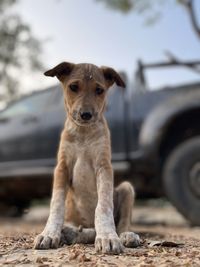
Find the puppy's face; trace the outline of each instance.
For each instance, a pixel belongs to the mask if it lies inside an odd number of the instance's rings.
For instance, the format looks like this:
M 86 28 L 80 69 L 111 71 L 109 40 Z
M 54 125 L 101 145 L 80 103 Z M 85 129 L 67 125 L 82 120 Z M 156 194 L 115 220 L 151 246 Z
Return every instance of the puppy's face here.
M 113 85 L 114 81 L 119 86 L 125 87 L 125 85 L 118 73 L 114 69 L 106 67 L 102 67 L 100 68 L 92 64 L 75 64 L 64 62 L 44 73 L 47 76 L 55 76 L 61 81 L 64 91 L 64 95 L 65 105 L 68 115 L 77 125 L 82 126 L 86 126 L 94 123 L 98 121 L 101 116 L 105 106 L 106 95 L 109 87 Z

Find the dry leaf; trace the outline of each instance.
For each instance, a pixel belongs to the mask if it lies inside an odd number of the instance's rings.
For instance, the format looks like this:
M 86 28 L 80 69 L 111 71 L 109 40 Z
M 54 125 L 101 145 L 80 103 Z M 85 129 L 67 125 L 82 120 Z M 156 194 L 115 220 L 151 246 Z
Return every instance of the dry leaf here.
M 158 241 L 152 240 L 148 242 L 148 246 L 151 247 L 157 246 L 166 247 L 177 247 L 185 245 L 182 243 L 178 243 L 170 241 L 162 240 L 164 241 Z

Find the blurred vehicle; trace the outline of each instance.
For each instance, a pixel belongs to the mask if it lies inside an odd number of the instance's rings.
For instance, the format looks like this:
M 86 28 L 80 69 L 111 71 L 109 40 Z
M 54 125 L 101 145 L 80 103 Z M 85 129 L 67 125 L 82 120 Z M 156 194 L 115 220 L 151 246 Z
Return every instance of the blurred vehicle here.
M 166 195 L 181 213 L 194 225 L 200 225 L 200 90 L 200 83 L 173 87 L 168 87 L 153 91 L 148 91 L 144 82 L 144 72 L 140 65 L 137 74 L 137 84 L 134 89 L 130 85 L 124 90 L 118 87 L 113 88 L 109 91 L 108 104 L 105 114 L 111 131 L 112 141 L 112 158 L 116 184 L 123 179 L 129 180 L 134 184 L 138 197 L 158 197 Z M 51 189 L 53 170 L 56 163 L 56 156 L 60 135 L 65 119 L 65 114 L 61 88 L 55 86 L 48 89 L 30 94 L 8 105 L 0 114 L 0 201 L 8 205 L 17 207 L 17 211 L 19 215 L 32 199 L 44 198 L 50 195 Z

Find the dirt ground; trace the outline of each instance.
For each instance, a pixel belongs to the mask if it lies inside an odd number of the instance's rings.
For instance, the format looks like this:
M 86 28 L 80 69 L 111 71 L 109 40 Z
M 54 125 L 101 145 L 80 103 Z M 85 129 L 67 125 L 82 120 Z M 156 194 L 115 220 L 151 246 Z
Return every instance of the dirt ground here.
M 93 245 L 79 245 L 65 246 L 55 250 L 32 250 L 35 235 L 41 231 L 45 223 L 48 212 L 48 207 L 33 207 L 22 219 L 0 218 L 0 266 L 36 266 L 40 267 L 77 266 L 121 266 L 119 267 L 128 266 L 142 267 L 187 266 L 200 266 L 200 228 L 196 227 L 191 228 L 183 218 L 175 210 L 171 205 L 162 203 L 158 205 L 154 202 L 143 205 L 137 205 L 133 213 L 133 219 L 132 230 L 139 234 L 143 241 L 142 246 L 134 249 L 125 249 L 125 253 L 118 255 L 108 255 L 96 254 Z

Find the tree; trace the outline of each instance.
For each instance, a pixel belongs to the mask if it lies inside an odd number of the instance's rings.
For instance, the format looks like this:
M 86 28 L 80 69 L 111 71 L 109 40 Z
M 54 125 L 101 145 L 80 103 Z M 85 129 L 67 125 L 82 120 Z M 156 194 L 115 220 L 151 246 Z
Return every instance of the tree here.
M 103 2 L 104 2 L 108 8 L 113 9 L 117 11 L 121 12 L 125 14 L 130 12 L 133 11 L 146 17 L 146 21 L 149 23 L 151 23 L 158 19 L 160 13 L 162 9 L 159 7 L 163 7 L 163 5 L 165 5 L 170 1 L 162 0 L 98 0 L 96 1 Z
M 127 13 L 132 11 L 136 12 L 140 14 L 147 15 L 148 19 L 153 19 L 158 18 L 159 13 L 161 13 L 163 9 L 163 6 L 169 4 L 169 1 L 163 0 L 98 0 L 96 1 L 103 2 L 109 7 L 109 8 L 114 9 L 123 13 Z M 195 0 L 173 0 L 175 4 L 176 3 L 181 5 L 187 10 L 193 29 L 199 38 L 200 38 L 200 25 L 198 25 L 197 12 L 196 14 L 195 5 Z
M 0 0 L 0 66 L 0 100 L 6 101 L 11 99 L 17 95 L 19 87 L 22 74 L 25 70 L 31 70 L 35 71 L 41 68 L 41 63 L 39 59 L 39 55 L 41 52 L 41 45 L 39 41 L 32 35 L 30 27 L 25 23 L 21 19 L 18 14 L 15 14 L 11 8 L 16 4 L 18 0 Z
M 127 13 L 133 11 L 146 17 L 146 21 L 151 23 L 156 21 L 159 17 L 163 10 L 165 5 L 169 4 L 169 1 L 163 0 L 96 0 L 100 2 L 103 2 L 110 8 L 126 14 Z M 144 68 L 164 67 L 171 66 L 181 66 L 186 67 L 199 74 L 200 74 L 200 60 L 183 61 L 175 56 L 172 52 L 166 51 L 165 55 L 167 56 L 168 60 L 167 62 L 158 62 L 150 64 L 144 64 L 139 60 L 139 67 L 141 74 Z M 173 0 L 174 4 L 178 4 L 183 6 L 187 12 L 192 26 L 195 33 L 200 41 L 200 24 L 198 24 L 198 15 L 195 8 L 195 0 Z

